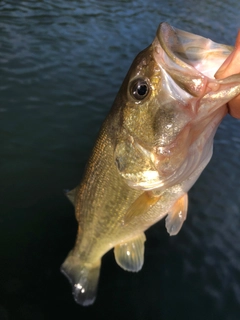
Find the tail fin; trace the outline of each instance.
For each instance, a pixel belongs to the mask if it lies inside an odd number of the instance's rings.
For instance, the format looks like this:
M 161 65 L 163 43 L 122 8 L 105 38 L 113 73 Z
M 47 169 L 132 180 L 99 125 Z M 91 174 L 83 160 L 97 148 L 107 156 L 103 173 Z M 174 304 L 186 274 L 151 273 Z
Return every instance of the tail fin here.
M 91 265 L 89 264 L 85 265 L 81 265 L 79 257 L 75 256 L 70 252 L 70 253 L 64 262 L 61 267 L 61 272 L 67 277 L 70 282 L 72 286 L 74 298 L 77 303 L 81 305 L 86 306 L 93 304 L 95 300 L 96 296 L 98 282 L 100 270 L 101 262 L 100 260 L 97 264 Z

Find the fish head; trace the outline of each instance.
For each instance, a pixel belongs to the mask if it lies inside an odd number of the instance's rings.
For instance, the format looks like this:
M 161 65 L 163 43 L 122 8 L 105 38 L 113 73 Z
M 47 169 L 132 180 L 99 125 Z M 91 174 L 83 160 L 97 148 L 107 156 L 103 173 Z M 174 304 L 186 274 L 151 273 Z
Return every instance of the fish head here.
M 143 190 L 159 190 L 184 181 L 193 181 L 192 177 L 198 177 L 210 159 L 212 154 L 213 137 L 219 124 L 226 113 L 226 103 L 240 92 L 240 80 L 238 75 L 222 80 L 215 80 L 214 74 L 232 51 L 231 47 L 224 45 L 218 44 L 210 40 L 181 30 L 175 29 L 166 23 L 162 23 L 159 27 L 155 38 L 151 45 L 144 50 L 135 58 L 115 100 L 110 116 L 112 125 L 112 139 L 114 146 L 114 159 L 119 173 L 130 187 Z M 191 187 L 188 182 L 187 187 Z

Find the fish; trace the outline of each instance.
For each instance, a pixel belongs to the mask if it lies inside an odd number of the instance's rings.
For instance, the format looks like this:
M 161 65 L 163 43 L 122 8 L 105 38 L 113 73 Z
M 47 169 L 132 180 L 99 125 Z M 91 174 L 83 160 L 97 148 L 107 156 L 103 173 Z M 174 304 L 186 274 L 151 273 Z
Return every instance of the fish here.
M 213 152 L 213 141 L 216 130 L 227 112 L 227 103 L 240 93 L 240 74 L 236 74 L 220 80 L 215 79 L 214 75 L 233 50 L 231 46 L 216 43 L 209 39 L 175 28 L 164 21 L 159 25 L 154 41 L 136 56 L 124 80 L 109 112 L 101 127 L 83 176 L 81 183 L 67 194 L 75 209 L 75 215 L 78 222 L 78 230 L 75 245 L 61 266 L 61 270 L 71 283 L 74 298 L 77 303 L 84 306 L 93 304 L 96 297 L 102 257 L 105 253 L 114 248 L 115 259 L 118 265 L 127 271 L 136 272 L 142 268 L 144 259 L 145 230 L 165 217 L 165 225 L 169 235 L 176 235 L 180 230 L 187 216 L 188 202 L 188 192 L 210 160 Z

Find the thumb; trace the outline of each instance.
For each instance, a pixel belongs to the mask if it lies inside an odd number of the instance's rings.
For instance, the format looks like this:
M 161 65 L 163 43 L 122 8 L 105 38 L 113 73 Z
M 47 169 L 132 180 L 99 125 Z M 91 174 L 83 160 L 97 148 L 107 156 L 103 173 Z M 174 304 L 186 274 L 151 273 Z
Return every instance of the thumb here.
M 236 74 L 240 73 L 240 31 L 239 31 L 237 36 L 234 50 L 232 52 L 224 62 L 218 70 L 215 75 L 215 79 L 220 79 L 225 78 L 234 74 Z M 240 95 L 239 95 L 233 99 L 228 103 L 229 113 L 234 117 L 240 119 Z
M 236 74 L 240 72 L 240 31 L 239 31 L 236 39 L 235 46 L 234 50 L 232 52 L 224 62 L 218 70 L 215 75 L 215 78 L 218 79 L 224 78 L 231 75 Z

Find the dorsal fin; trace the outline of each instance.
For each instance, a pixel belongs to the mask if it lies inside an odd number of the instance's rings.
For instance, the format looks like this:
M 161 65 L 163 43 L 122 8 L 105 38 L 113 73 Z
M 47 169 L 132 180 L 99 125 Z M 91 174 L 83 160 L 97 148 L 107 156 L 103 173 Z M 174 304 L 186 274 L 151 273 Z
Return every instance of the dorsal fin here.
M 65 194 L 71 203 L 75 206 L 75 200 L 76 188 L 75 188 L 71 190 L 64 190 Z

